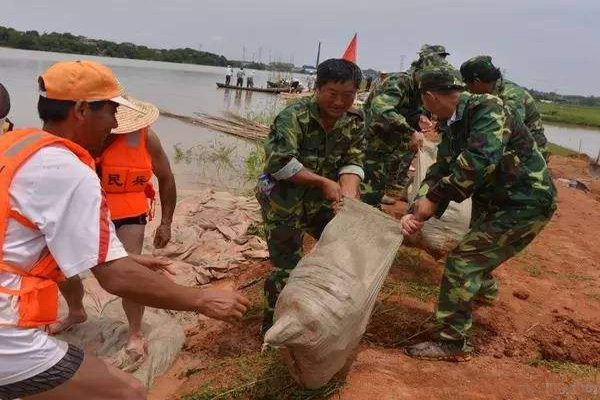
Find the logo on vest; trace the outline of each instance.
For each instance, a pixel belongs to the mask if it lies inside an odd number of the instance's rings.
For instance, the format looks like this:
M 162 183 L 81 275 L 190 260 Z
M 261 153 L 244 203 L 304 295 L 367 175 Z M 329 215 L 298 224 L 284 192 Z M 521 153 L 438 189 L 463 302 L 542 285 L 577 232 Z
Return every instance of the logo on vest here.
M 132 183 L 135 186 L 145 186 L 147 182 L 147 179 L 142 175 L 138 176 L 132 181 Z
M 108 177 L 108 183 L 109 187 L 111 185 L 118 186 L 120 187 L 124 185 L 121 181 L 120 183 L 120 175 L 118 174 L 109 174 Z

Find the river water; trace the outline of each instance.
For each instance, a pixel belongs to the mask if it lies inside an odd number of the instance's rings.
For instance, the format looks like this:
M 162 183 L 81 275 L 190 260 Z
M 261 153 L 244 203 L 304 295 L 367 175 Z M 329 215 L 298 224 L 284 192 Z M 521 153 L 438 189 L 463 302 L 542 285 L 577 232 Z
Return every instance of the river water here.
M 37 77 L 56 61 L 65 60 L 88 59 L 98 61 L 111 67 L 129 94 L 142 100 L 150 102 L 162 109 L 184 115 L 194 116 L 194 112 L 217 114 L 227 110 L 243 114 L 250 112 L 260 113 L 269 112 L 279 105 L 278 97 L 272 94 L 218 89 L 214 83 L 224 81 L 224 68 L 169 63 L 74 55 L 0 48 L 0 80 L 9 90 L 12 105 L 9 117 L 19 127 L 41 126 L 36 109 L 38 95 Z M 194 189 L 208 185 L 233 191 L 247 188 L 250 184 L 244 181 L 244 159 L 254 146 L 248 141 L 161 116 L 153 126 L 171 160 L 179 189 Z M 217 149 L 230 154 L 229 160 L 214 162 L 192 160 L 189 164 L 175 159 L 175 145 L 183 149 L 197 148 L 196 154 Z M 255 71 L 254 86 L 266 86 L 268 71 Z
M 37 77 L 56 61 L 62 60 L 91 59 L 111 66 L 130 95 L 151 102 L 161 108 L 178 114 L 194 116 L 194 112 L 218 114 L 226 110 L 242 113 L 268 113 L 280 106 L 277 96 L 269 94 L 217 89 L 215 82 L 224 80 L 224 68 L 145 61 L 51 53 L 0 48 L 0 80 L 10 92 L 12 103 L 10 118 L 19 127 L 40 126 L 36 111 L 37 95 Z M 244 140 L 161 116 L 154 126 L 171 161 L 180 189 L 193 189 L 208 185 L 234 191 L 242 190 L 250 184 L 244 180 L 244 159 L 254 146 Z M 553 125 L 546 125 L 546 132 L 549 140 L 565 147 L 596 157 L 600 148 L 600 131 L 594 130 Z M 175 146 L 185 149 L 197 147 L 199 153 L 216 150 L 230 154 L 229 159 L 218 162 L 210 162 L 193 160 L 189 163 L 178 161 L 175 156 Z M 255 86 L 266 86 L 268 71 L 256 71 Z

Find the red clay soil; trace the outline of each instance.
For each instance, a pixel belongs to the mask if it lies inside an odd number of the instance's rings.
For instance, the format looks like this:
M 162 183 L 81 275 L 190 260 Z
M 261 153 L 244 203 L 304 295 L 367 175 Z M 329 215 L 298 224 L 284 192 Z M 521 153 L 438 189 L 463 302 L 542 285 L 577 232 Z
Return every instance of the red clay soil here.
M 535 359 L 600 366 L 600 188 L 595 180 L 590 194 L 558 184 L 558 209 L 552 221 L 526 250 L 500 267 L 495 274 L 501 285 L 499 302 L 491 307 L 476 308 L 473 332 L 478 354 L 469 362 L 460 364 L 413 360 L 402 353 L 402 346 L 423 338 L 411 338 L 430 315 L 435 304 L 435 291 L 443 270 L 443 262 L 437 262 L 423 252 L 415 249 L 408 250 L 397 259 L 380 297 L 357 357 L 350 367 L 341 390 L 333 399 L 356 400 L 377 399 L 435 400 L 456 399 L 467 400 L 600 399 L 600 383 L 599 378 L 557 374 L 545 368 L 531 365 Z M 176 399 L 203 386 L 213 372 L 203 373 L 203 369 L 227 356 L 258 353 L 262 344 L 259 334 L 260 314 L 251 311 L 250 316 L 237 327 L 207 320 L 188 328 L 188 340 L 181 358 L 169 373 L 159 379 L 152 391 L 150 400 Z M 553 156 L 550 164 L 555 178 L 591 179 L 584 160 Z M 237 285 L 250 282 L 268 272 L 268 263 L 246 266 L 234 280 Z M 261 281 L 243 290 L 256 302 L 260 302 Z M 182 374 L 191 367 L 200 371 L 188 378 Z

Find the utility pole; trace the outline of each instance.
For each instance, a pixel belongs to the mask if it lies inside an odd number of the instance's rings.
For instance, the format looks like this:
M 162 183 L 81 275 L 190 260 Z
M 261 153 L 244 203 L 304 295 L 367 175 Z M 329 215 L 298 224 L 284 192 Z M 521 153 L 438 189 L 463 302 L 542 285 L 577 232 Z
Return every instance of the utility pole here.
M 261 63 L 262 63 L 262 47 L 259 47 L 258 56 L 258 62 Z
M 318 51 L 316 63 L 315 68 L 318 68 L 318 66 L 320 62 L 321 43 L 320 41 L 318 44 Z
M 406 57 L 405 55 L 401 55 L 400 58 L 401 59 L 400 66 L 400 71 L 404 71 L 404 67 L 405 57 Z
M 243 54 L 242 63 L 245 61 L 246 57 L 246 49 L 244 45 L 243 50 Z

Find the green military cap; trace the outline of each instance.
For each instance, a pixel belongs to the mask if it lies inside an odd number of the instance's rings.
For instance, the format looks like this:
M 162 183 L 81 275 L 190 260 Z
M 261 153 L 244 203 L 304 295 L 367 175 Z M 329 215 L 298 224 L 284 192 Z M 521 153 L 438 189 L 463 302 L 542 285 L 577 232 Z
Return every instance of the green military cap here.
M 501 76 L 500 70 L 493 65 L 491 56 L 483 55 L 474 57 L 468 60 L 461 65 L 460 70 L 462 76 L 464 80 L 471 81 L 477 78 L 482 78 L 487 81 L 496 80 L 500 78 Z
M 442 56 L 444 57 L 449 55 L 450 53 L 447 52 L 445 47 L 441 45 L 432 45 L 426 44 L 421 47 L 420 53 L 421 55 L 430 54 L 437 54 L 438 56 Z
M 421 92 L 431 91 L 464 90 L 464 85 L 456 70 L 449 68 L 430 68 L 419 72 L 419 86 Z

